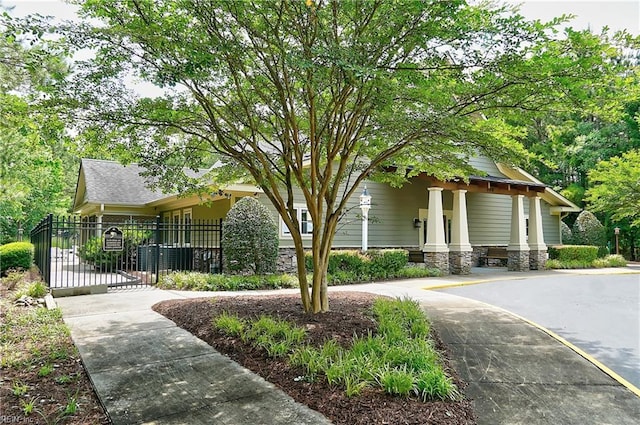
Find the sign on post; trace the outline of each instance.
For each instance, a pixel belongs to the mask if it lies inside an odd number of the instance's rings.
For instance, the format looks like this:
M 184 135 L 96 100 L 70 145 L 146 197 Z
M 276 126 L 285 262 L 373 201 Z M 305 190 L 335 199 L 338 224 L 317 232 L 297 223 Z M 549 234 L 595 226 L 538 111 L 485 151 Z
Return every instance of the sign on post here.
M 103 245 L 102 247 L 103 251 L 124 251 L 124 240 L 122 231 L 116 227 L 111 227 L 103 233 Z

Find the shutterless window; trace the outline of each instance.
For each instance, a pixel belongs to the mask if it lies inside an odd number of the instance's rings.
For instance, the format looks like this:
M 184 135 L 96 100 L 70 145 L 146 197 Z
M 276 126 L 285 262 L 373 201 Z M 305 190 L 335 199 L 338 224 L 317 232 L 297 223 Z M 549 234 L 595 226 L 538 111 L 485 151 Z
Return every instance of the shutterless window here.
M 303 235 L 311 235 L 313 231 L 313 225 L 310 214 L 306 208 L 302 207 L 296 207 L 294 210 L 298 221 L 300 226 L 300 233 Z M 291 234 L 288 228 L 285 223 L 281 220 L 282 235 L 290 236 Z

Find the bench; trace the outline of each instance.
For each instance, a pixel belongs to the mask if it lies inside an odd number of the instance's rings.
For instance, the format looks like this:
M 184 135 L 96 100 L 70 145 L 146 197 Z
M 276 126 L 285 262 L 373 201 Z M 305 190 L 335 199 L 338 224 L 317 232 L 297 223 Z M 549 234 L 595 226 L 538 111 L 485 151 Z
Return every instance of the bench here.
M 408 253 L 408 261 L 412 263 L 424 263 L 424 252 L 421 250 L 409 250 Z
M 481 266 L 483 263 L 488 266 L 489 264 L 489 259 L 508 260 L 508 253 L 505 247 L 489 247 L 485 255 L 480 256 L 480 260 Z

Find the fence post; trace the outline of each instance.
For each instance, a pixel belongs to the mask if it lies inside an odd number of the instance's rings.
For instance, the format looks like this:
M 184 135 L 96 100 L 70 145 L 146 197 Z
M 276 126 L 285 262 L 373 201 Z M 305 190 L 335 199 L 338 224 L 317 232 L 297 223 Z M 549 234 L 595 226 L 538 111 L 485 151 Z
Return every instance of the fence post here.
M 219 238 L 218 242 L 219 250 L 219 265 L 218 269 L 220 274 L 224 273 L 223 272 L 223 255 L 222 244 L 222 240 L 223 232 L 222 234 L 223 229 L 222 222 L 223 222 L 222 218 L 220 219 L 219 220 L 219 234 L 218 232 Z
M 51 286 L 51 254 L 53 231 L 53 214 L 49 213 L 47 217 L 46 234 L 45 232 L 43 245 L 44 251 L 44 263 L 44 277 L 46 282 L 49 287 Z
M 154 285 L 157 285 L 159 281 L 160 259 L 160 253 L 161 231 L 160 227 L 161 225 L 161 220 L 160 215 L 156 216 L 155 237 L 155 249 L 154 256 L 155 258 L 153 271 L 155 276 L 154 279 Z

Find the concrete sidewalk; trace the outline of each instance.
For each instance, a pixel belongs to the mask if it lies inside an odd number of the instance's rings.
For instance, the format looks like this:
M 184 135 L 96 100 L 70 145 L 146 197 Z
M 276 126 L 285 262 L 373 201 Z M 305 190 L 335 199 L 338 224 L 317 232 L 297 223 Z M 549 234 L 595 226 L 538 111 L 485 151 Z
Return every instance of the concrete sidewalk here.
M 149 308 L 158 301 L 182 297 L 166 291 L 150 289 L 117 290 L 107 294 L 81 296 L 55 299 L 59 306 L 99 397 L 115 425 L 148 424 L 160 425 L 181 424 L 330 424 L 328 420 L 318 413 L 296 402 L 273 385 L 217 352 L 207 344 Z
M 107 294 L 56 299 L 100 397 L 115 424 L 321 424 L 329 422 L 318 413 L 296 403 L 272 385 L 219 354 L 205 343 L 150 309 L 157 301 L 204 296 L 233 296 L 241 293 L 204 293 L 138 289 L 117 291 Z M 439 279 L 421 279 L 330 288 L 333 291 L 361 291 L 416 299 L 422 304 L 451 351 L 455 368 L 470 385 L 464 392 L 474 400 L 479 424 L 637 424 L 640 417 L 640 398 L 569 348 L 525 321 L 500 309 L 467 298 L 420 289 L 434 283 L 470 282 L 474 277 L 449 277 Z M 508 273 L 485 274 L 482 279 L 510 278 Z

